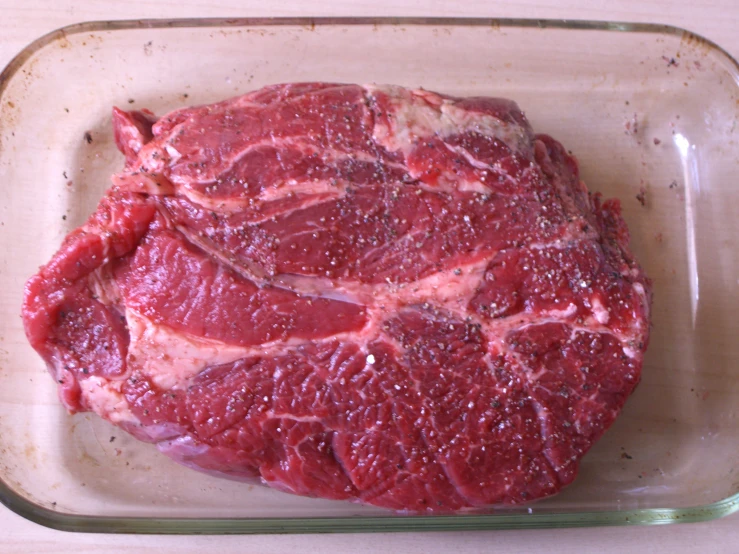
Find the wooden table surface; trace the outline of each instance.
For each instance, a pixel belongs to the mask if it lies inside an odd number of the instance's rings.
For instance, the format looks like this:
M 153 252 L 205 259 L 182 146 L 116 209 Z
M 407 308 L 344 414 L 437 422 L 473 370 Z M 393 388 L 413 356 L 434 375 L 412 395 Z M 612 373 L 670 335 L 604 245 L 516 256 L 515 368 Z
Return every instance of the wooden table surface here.
M 0 505 L 0 552 L 113 553 L 217 552 L 223 554 L 234 552 L 301 552 L 307 554 L 323 552 L 453 552 L 457 554 L 480 552 L 609 552 L 686 553 L 739 552 L 739 514 L 712 522 L 664 526 L 482 532 L 376 534 L 372 535 L 196 536 L 189 537 L 77 534 L 54 531 L 29 522 Z M 324 15 L 394 15 L 517 17 L 618 20 L 672 24 L 689 29 L 714 41 L 739 58 L 739 0 L 709 0 L 701 5 L 692 0 L 467 0 L 463 2 L 435 0 L 371 0 L 337 1 L 283 0 L 273 2 L 252 0 L 118 0 L 112 1 L 90 0 L 0 0 L 0 67 L 4 65 L 30 41 L 53 29 L 79 21 L 159 17 L 164 18 L 178 17 Z

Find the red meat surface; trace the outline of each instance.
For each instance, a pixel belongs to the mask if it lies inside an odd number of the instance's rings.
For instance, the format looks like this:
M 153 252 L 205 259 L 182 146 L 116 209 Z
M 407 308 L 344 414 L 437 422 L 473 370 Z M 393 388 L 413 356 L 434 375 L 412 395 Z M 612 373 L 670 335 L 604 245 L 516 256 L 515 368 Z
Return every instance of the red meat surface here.
M 553 138 L 535 134 L 515 103 L 497 98 L 458 98 L 397 87 L 308 83 L 272 86 L 216 104 L 178 110 L 157 119 L 149 113 L 114 110 L 115 139 L 127 162 L 89 220 L 66 238 L 60 250 L 26 285 L 23 314 L 27 336 L 58 382 L 61 400 L 71 412 L 93 411 L 187 466 L 233 478 L 256 479 L 283 491 L 332 499 L 348 499 L 408 512 L 452 512 L 465 508 L 525 502 L 555 493 L 574 479 L 581 458 L 614 420 L 638 382 L 648 338 L 651 283 L 632 256 L 618 201 L 591 195 L 580 180 L 576 160 Z

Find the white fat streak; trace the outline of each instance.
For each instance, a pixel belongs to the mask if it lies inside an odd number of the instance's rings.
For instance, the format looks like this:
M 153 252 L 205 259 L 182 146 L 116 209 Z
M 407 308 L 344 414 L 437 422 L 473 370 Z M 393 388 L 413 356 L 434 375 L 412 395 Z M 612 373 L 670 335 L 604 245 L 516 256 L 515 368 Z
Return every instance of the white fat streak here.
M 475 179 L 465 179 L 452 172 L 443 172 L 437 178 L 433 185 L 427 185 L 421 181 L 413 185 L 423 190 L 436 194 L 440 192 L 453 192 L 457 191 L 466 192 L 470 192 L 487 195 L 491 194 L 491 189 L 479 180 Z M 411 177 L 415 178 L 412 174 Z
M 174 330 L 165 325 L 159 324 L 128 308 L 126 315 L 131 339 L 128 350 L 129 368 L 134 366 L 145 374 L 162 390 L 183 389 L 188 386 L 192 378 L 208 367 L 231 363 L 241 359 L 252 357 L 272 357 L 285 354 L 286 350 L 303 345 L 345 340 L 359 340 L 363 337 L 368 339 L 378 334 L 379 330 L 373 319 L 359 334 L 354 332 L 337 334 L 323 340 L 309 341 L 298 339 L 272 341 L 256 346 L 229 345 L 220 341 L 205 339 L 201 337 Z
M 641 335 L 640 329 L 642 324 L 636 323 L 630 330 L 623 332 L 617 330 L 606 326 L 606 324 L 599 322 L 597 318 L 594 316 L 586 319 L 582 325 L 571 325 L 570 340 L 575 340 L 577 334 L 583 333 L 592 334 L 603 334 L 612 336 L 621 343 L 623 353 L 633 360 L 639 356 L 639 352 L 628 345 L 632 344 L 635 337 Z
M 463 192 L 473 192 L 481 194 L 490 194 L 493 190 L 478 179 L 465 179 L 455 174 L 445 174 L 441 176 L 441 184 L 443 188 L 453 188 Z M 494 169 L 490 165 L 480 161 L 473 157 L 470 152 L 463 148 L 444 143 L 446 148 L 456 154 L 465 158 L 470 165 L 478 169 Z M 506 177 L 510 179 L 512 178 L 505 173 Z
M 411 283 L 399 285 L 389 285 L 382 300 L 387 303 L 394 301 L 401 305 L 420 303 L 428 301 L 441 306 L 449 310 L 466 307 L 480 283 L 490 260 L 486 257 L 473 263 L 434 273 L 427 277 Z
M 166 150 L 162 148 L 159 141 L 154 140 L 143 146 L 138 155 L 136 168 L 147 174 L 163 174 L 165 167 L 172 164 L 170 158 Z
M 323 181 L 301 183 L 287 183 L 287 185 L 270 187 L 261 191 L 257 198 L 246 196 L 234 196 L 226 198 L 214 197 L 196 191 L 188 187 L 183 187 L 178 190 L 179 194 L 186 197 L 193 203 L 201 206 L 206 209 L 226 213 L 236 213 L 251 205 L 257 205 L 280 200 L 295 195 L 303 195 L 304 198 L 301 203 L 290 210 L 282 210 L 279 217 L 283 217 L 293 210 L 305 209 L 313 205 L 319 204 L 340 198 L 345 194 L 346 184 L 342 184 L 335 186 Z M 272 215 L 261 218 L 257 217 L 249 221 L 251 225 L 271 219 Z
M 569 340 L 572 341 L 576 340 L 578 334 L 605 334 L 613 336 L 623 344 L 633 338 L 629 334 L 616 332 L 617 331 L 599 323 L 594 317 L 588 317 L 583 320 L 581 324 L 570 324 L 570 335 Z
M 577 312 L 577 306 L 571 303 L 564 309 L 541 310 L 534 314 L 525 312 L 508 317 L 500 318 L 482 322 L 482 331 L 500 353 L 505 354 L 517 360 L 521 367 L 525 367 L 518 354 L 511 348 L 506 339 L 511 332 L 524 330 L 529 327 L 555 323 L 565 323 L 572 325 L 572 319 Z M 532 383 L 548 372 L 548 368 L 543 368 L 535 373 L 527 373 L 526 378 Z
M 317 416 L 297 416 L 293 414 L 283 413 L 279 413 L 268 410 L 264 412 L 265 419 L 285 419 L 297 422 L 310 423 L 321 423 L 325 421 L 325 419 L 321 417 Z
M 381 283 L 368 285 L 356 282 L 341 282 L 326 278 L 296 275 L 282 275 L 270 284 L 304 295 L 366 305 L 370 310 L 379 309 L 387 315 L 395 311 L 402 306 L 420 304 L 430 302 L 445 309 L 450 309 L 455 306 L 465 307 L 481 280 L 489 261 L 488 257 L 471 263 L 442 271 L 409 283 Z
M 453 100 L 442 98 L 426 91 L 409 91 L 401 87 L 388 85 L 367 85 L 366 89 L 370 94 L 383 93 L 391 98 L 392 123 L 388 126 L 382 122 L 376 123 L 373 134 L 375 140 L 389 150 L 407 153 L 413 150 L 418 139 L 435 136 L 443 138 L 453 134 L 473 132 L 502 141 L 513 151 L 523 150 L 528 143 L 528 137 L 524 128 L 516 124 L 509 124 L 488 114 L 480 114 L 455 106 Z
M 171 163 L 172 162 L 176 162 L 181 157 L 181 153 L 173 146 L 170 144 L 165 144 L 164 149 L 165 147 L 165 151 L 169 154 Z
M 92 293 L 97 299 L 101 303 L 108 306 L 120 303 L 121 299 L 120 291 L 117 282 L 112 278 L 110 266 L 106 264 L 91 273 L 88 278 L 89 287 Z
M 633 284 L 633 288 L 642 305 L 646 315 L 645 320 L 649 319 L 650 306 L 647 297 L 645 289 L 641 283 L 638 282 Z M 633 342 L 624 337 L 620 337 L 623 345 L 623 351 L 625 355 L 633 359 L 638 357 L 640 353 L 629 345 Z M 635 319 L 633 333 L 635 336 L 639 334 L 643 324 L 641 320 Z M 631 272 L 637 276 L 639 276 L 639 271 L 632 269 Z
M 640 300 L 644 309 L 648 319 L 650 308 L 649 301 L 648 303 L 646 292 L 642 284 L 638 282 L 633 284 L 633 288 Z
M 489 169 L 493 167 L 491 165 L 481 161 L 476 158 L 466 149 L 459 146 L 455 146 L 445 142 L 444 145 L 449 151 L 462 157 L 473 167 L 480 169 Z M 510 176 L 509 179 L 514 180 Z
M 470 192 L 482 194 L 490 194 L 491 189 L 478 180 L 458 179 L 456 182 L 456 189 L 462 192 Z M 438 190 L 438 187 L 435 189 Z
M 91 376 L 87 378 L 79 381 L 82 395 L 90 409 L 105 418 L 116 424 L 125 423 L 130 423 L 137 424 L 138 420 L 132 413 L 129 408 L 128 402 L 120 390 L 124 381 L 111 381 L 101 377 L 95 376 Z
M 163 325 L 158 325 L 130 309 L 126 309 L 126 319 L 130 336 L 128 355 L 129 360 L 135 360 L 136 367 L 146 373 L 157 386 L 163 389 L 171 389 L 183 384 L 207 366 L 232 362 L 244 356 L 244 349 L 174 331 Z
M 623 346 L 623 351 L 626 356 L 633 359 L 637 357 L 638 353 L 639 352 L 635 350 L 628 346 Z
M 458 146 L 453 146 L 445 142 L 444 145 L 450 151 L 464 158 L 473 167 L 477 169 L 486 170 L 492 169 L 499 175 L 503 175 L 507 180 L 516 183 L 515 179 L 502 169 L 498 161 L 493 165 L 488 164 L 477 159 L 466 149 Z M 479 180 L 461 179 L 457 174 L 451 174 L 448 179 L 457 189 L 463 192 L 475 192 L 483 194 L 487 194 L 491 193 L 492 189 Z
M 152 196 L 161 196 L 173 194 L 174 189 L 171 183 L 165 178 L 159 174 L 149 174 L 125 172 L 113 175 L 111 179 L 114 186 L 122 190 L 127 190 L 143 194 L 148 194 Z
M 592 312 L 595 318 L 599 323 L 604 325 L 608 323 L 610 316 L 609 312 L 603 305 L 599 297 L 594 295 L 590 300 Z
M 269 202 L 278 201 L 294 195 L 305 195 L 307 204 L 316 202 L 309 197 L 316 197 L 319 203 L 334 198 L 338 198 L 344 195 L 348 184 L 344 182 L 334 184 L 323 180 L 307 181 L 300 182 L 293 179 L 281 184 L 268 187 L 259 192 L 258 198 L 260 202 Z
M 534 242 L 527 244 L 527 248 L 534 250 L 551 249 L 562 249 L 571 248 L 582 242 L 589 241 L 596 241 L 600 238 L 598 234 L 593 228 L 593 226 L 588 224 L 588 231 L 582 231 L 582 226 L 585 220 L 576 219 L 568 223 L 561 227 L 561 233 L 556 240 L 545 242 Z

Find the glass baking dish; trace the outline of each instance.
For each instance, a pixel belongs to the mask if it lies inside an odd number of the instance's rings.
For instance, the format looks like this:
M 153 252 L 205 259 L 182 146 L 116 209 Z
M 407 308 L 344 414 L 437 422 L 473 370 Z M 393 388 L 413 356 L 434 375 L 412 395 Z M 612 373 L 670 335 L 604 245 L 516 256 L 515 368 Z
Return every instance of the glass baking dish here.
M 0 307 L 0 501 L 36 523 L 72 531 L 161 533 L 256 533 L 474 529 L 668 523 L 705 520 L 733 513 L 739 506 L 739 351 L 739 250 L 732 244 L 739 231 L 739 130 L 739 66 L 722 49 L 690 32 L 662 25 L 542 20 L 414 19 L 230 19 L 93 22 L 69 26 L 38 39 L 19 54 L 0 76 Z M 557 496 L 528 506 L 454 516 L 401 516 L 371 507 L 292 496 L 269 489 L 216 479 L 179 466 L 89 413 L 69 417 L 56 399 L 55 384 L 25 339 L 19 315 L 23 282 L 53 253 L 66 233 L 86 219 L 122 161 L 112 141 L 110 107 L 148 108 L 160 114 L 179 106 L 212 102 L 272 83 L 309 80 L 392 83 L 456 94 L 496 95 L 516 99 L 538 131 L 553 134 L 577 155 L 590 190 L 621 198 L 636 252 L 655 284 L 653 335 L 641 383 L 616 424 L 585 458 L 577 481 Z

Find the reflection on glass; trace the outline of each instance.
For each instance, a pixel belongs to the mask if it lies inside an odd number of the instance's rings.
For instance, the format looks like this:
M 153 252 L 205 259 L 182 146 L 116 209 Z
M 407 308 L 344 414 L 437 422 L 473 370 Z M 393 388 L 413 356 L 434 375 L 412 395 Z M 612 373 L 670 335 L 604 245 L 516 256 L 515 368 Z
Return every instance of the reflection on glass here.
M 686 231 L 688 266 L 690 283 L 690 290 L 691 312 L 693 327 L 695 327 L 699 297 L 699 281 L 696 249 L 694 207 L 696 197 L 700 191 L 697 163 L 695 152 L 695 148 L 683 134 L 677 132 L 674 136 L 674 142 L 679 152 L 683 171 L 683 181 L 685 185 L 685 201 Z

